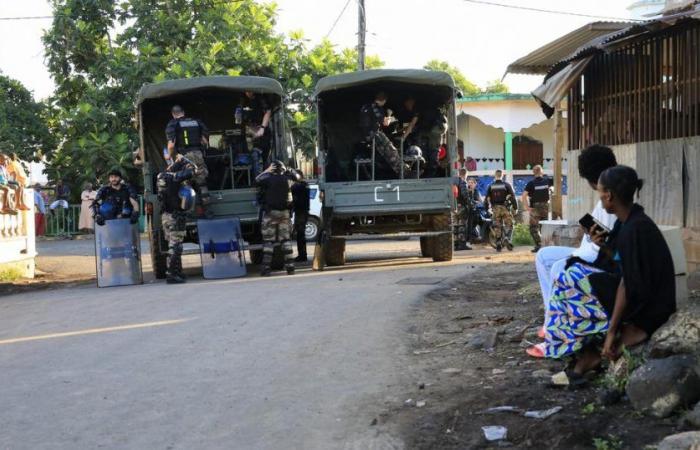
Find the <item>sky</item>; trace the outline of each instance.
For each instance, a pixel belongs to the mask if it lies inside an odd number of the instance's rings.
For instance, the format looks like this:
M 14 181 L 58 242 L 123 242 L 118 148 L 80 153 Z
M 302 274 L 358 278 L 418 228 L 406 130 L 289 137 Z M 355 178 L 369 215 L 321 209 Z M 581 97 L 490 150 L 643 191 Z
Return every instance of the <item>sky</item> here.
M 502 77 L 508 64 L 549 42 L 596 19 L 569 15 L 552 14 L 473 3 L 467 0 L 365 0 L 367 19 L 367 53 L 380 56 L 388 68 L 419 68 L 432 59 L 444 60 L 457 67 L 471 80 L 482 87 L 491 81 Z M 302 29 L 311 46 L 327 36 L 338 48 L 356 46 L 358 8 L 356 0 L 277 0 L 278 9 L 277 30 L 283 32 Z M 53 91 L 53 84 L 45 66 L 41 37 L 44 29 L 50 26 L 51 20 L 0 21 L 0 70 L 6 75 L 19 80 L 34 93 L 37 99 L 45 98 Z M 633 0 L 490 0 L 497 3 L 625 19 L 632 16 L 627 8 Z M 0 0 L 0 17 L 51 15 L 51 9 L 47 0 Z M 508 75 L 505 80 L 511 92 L 528 93 L 539 85 L 541 76 Z M 347 2 L 345 13 L 339 14 Z M 339 16 L 336 26 L 331 26 Z

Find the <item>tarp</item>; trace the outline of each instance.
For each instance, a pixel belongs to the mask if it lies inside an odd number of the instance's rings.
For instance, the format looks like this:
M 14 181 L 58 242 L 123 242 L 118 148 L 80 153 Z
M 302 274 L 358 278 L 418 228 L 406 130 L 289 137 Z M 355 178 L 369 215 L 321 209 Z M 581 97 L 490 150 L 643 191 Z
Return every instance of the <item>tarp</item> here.
M 209 77 L 198 77 L 182 79 L 170 80 L 152 84 L 144 84 L 140 90 L 137 101 L 137 105 L 141 104 L 145 101 L 151 99 L 155 99 L 207 89 L 220 89 L 236 91 L 250 91 L 263 94 L 275 94 L 281 97 L 285 95 L 282 87 L 279 82 L 271 78 L 251 76 L 211 76 Z
M 314 96 L 321 94 L 328 91 L 338 90 L 380 81 L 411 83 L 416 84 L 448 87 L 454 89 L 455 85 L 451 76 L 444 72 L 419 69 L 379 69 L 375 70 L 367 70 L 325 77 L 318 81 L 315 89 Z
M 593 54 L 583 59 L 571 62 L 570 64 L 549 78 L 540 86 L 531 93 L 537 101 L 548 119 L 554 114 L 556 107 L 568 94 L 570 88 L 578 79 L 593 58 Z

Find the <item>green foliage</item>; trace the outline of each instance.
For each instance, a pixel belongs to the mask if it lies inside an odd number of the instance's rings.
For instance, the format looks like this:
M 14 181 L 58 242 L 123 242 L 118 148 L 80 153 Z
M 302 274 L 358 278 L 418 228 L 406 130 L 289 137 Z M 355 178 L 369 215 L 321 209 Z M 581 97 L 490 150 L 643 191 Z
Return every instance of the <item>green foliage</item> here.
M 502 81 L 498 80 L 493 80 L 488 83 L 486 87 L 482 92 L 492 94 L 504 93 L 508 93 L 509 89 L 507 85 L 505 85 Z
M 608 388 L 623 392 L 625 391 L 630 377 L 634 370 L 642 365 L 645 361 L 643 355 L 632 353 L 625 347 L 619 360 L 615 362 L 616 369 L 607 371 L 603 380 L 603 385 Z
M 529 228 L 527 225 L 518 223 L 514 225 L 512 241 L 514 245 L 519 246 L 523 246 L 528 245 L 533 246 L 534 242 L 529 232 Z
M 610 435 L 606 438 L 594 438 L 592 443 L 596 450 L 621 450 L 623 447 L 623 441 L 615 436 Z
M 131 153 L 138 145 L 137 132 L 132 125 L 133 105 L 137 93 L 143 83 L 179 78 L 214 75 L 256 75 L 277 78 L 291 95 L 288 118 L 298 146 L 308 151 L 313 151 L 315 119 L 308 100 L 316 80 L 327 75 L 356 69 L 356 51 L 347 49 L 338 51 L 327 41 L 309 49 L 301 32 L 294 32 L 287 36 L 275 33 L 276 4 L 244 0 L 229 2 L 205 0 L 125 0 L 118 2 L 110 0 L 53 0 L 54 17 L 52 26 L 43 36 L 48 66 L 57 88 L 51 103 L 51 131 L 60 138 L 60 145 L 49 161 L 49 177 L 68 179 L 74 186 L 99 177 L 115 165 L 125 169 L 132 182 L 140 183 L 138 172 L 132 167 Z M 368 57 L 367 67 L 376 67 L 382 64 L 376 57 Z
M 442 71 L 451 75 L 457 87 L 461 90 L 463 95 L 475 95 L 481 92 L 477 85 L 468 80 L 461 72 L 459 69 L 444 61 L 436 60 L 430 60 L 424 65 L 424 69 L 431 70 Z
M 0 282 L 5 283 L 11 283 L 23 278 L 23 274 L 21 270 L 15 267 L 11 267 L 6 269 L 0 270 Z
M 7 153 L 16 153 L 24 160 L 40 160 L 41 156 L 51 150 L 53 146 L 53 140 L 45 121 L 46 108 L 43 104 L 35 102 L 32 95 L 20 82 L 0 74 L 0 151 Z
M 587 404 L 581 409 L 581 414 L 586 415 L 590 415 L 596 412 L 597 408 L 597 407 L 596 403 L 592 402 Z

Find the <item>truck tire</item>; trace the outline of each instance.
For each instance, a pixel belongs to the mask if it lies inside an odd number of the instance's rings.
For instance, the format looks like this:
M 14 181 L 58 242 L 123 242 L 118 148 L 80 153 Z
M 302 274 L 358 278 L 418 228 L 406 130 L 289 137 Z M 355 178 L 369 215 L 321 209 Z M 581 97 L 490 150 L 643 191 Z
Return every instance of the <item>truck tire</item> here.
M 255 265 L 259 265 L 262 263 L 263 257 L 263 251 L 261 250 L 249 250 L 250 258 L 251 263 Z
M 454 245 L 454 236 L 451 230 L 451 219 L 450 215 L 438 215 L 433 217 L 432 224 L 433 231 L 442 231 L 445 233 L 431 238 L 431 249 L 433 261 L 438 262 L 451 261 L 453 257 Z
M 346 243 L 344 239 L 331 238 L 325 245 L 325 252 L 326 264 L 329 266 L 343 266 L 345 263 L 345 249 Z
M 420 242 L 421 256 L 424 257 L 432 257 L 432 240 L 430 237 L 424 236 L 425 237 L 420 237 Z
M 167 254 L 161 254 L 160 249 L 167 249 L 167 242 L 162 237 L 162 230 L 149 230 L 149 240 L 151 257 L 152 269 L 156 279 L 162 279 L 166 278 L 167 264 Z

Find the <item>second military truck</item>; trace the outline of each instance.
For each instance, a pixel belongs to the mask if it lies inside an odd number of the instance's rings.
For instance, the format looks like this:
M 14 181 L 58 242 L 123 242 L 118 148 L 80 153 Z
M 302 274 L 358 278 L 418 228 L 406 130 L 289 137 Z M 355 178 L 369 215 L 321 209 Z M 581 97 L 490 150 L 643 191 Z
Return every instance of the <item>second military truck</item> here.
M 420 70 L 368 70 L 323 78 L 317 84 L 314 96 L 318 114 L 319 185 L 323 198 L 322 232 L 315 251 L 314 268 L 321 271 L 325 265 L 343 265 L 345 261 L 345 240 L 351 236 L 366 235 L 394 237 L 405 236 L 420 236 L 421 254 L 436 261 L 450 261 L 453 254 L 453 237 L 451 227 L 451 213 L 456 205 L 451 184 L 456 171 L 457 150 L 455 99 L 457 93 L 451 76 L 443 72 Z M 368 136 L 366 118 L 361 115 L 380 96 L 387 100 L 377 112 L 389 118 L 381 124 L 381 133 L 388 138 L 399 155 L 401 167 L 398 173 L 387 158 L 377 137 Z M 413 131 L 405 137 L 409 125 Z

